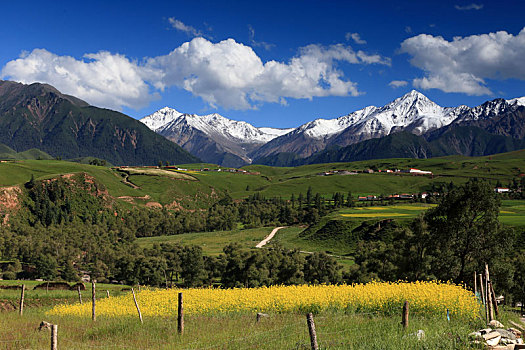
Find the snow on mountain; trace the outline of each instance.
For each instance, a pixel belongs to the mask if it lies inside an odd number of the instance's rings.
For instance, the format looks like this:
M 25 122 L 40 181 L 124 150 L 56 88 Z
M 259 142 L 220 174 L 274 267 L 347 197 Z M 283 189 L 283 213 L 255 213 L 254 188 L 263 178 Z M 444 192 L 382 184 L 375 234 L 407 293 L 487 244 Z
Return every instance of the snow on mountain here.
M 450 109 L 444 108 L 436 104 L 419 92 L 413 90 L 383 107 L 377 109 L 364 118 L 357 130 L 359 133 L 380 136 L 387 135 L 396 130 L 409 128 L 414 133 L 421 134 L 433 129 L 442 127 L 448 125 L 456 118 L 455 113 L 455 109 Z
M 243 143 L 265 143 L 277 137 L 286 134 L 294 129 L 281 129 L 265 127 L 261 128 L 257 128 L 246 122 L 231 120 L 216 113 L 201 116 L 193 114 L 184 114 L 168 107 L 166 107 L 140 120 L 151 129 L 162 134 L 182 132 L 186 127 L 192 127 L 203 132 L 210 137 L 223 137 L 232 141 Z
M 525 106 L 525 97 L 521 97 L 512 99 L 506 101 L 509 105 L 514 106 Z
M 183 114 L 173 109 L 168 107 L 164 107 L 158 111 L 148 116 L 141 119 L 140 121 L 154 131 L 158 130 L 178 117 Z
M 378 138 L 403 130 L 419 135 L 444 127 L 452 123 L 489 119 L 515 109 L 519 106 L 525 106 L 525 96 L 508 100 L 496 99 L 473 108 L 463 105 L 456 107 L 441 107 L 416 90 L 413 90 L 382 107 L 370 106 L 334 119 L 315 119 L 296 128 L 280 129 L 265 127 L 258 128 L 246 122 L 231 120 L 216 113 L 201 116 L 193 114 L 183 114 L 171 108 L 166 107 L 140 120 L 148 127 L 182 146 L 206 161 L 209 145 L 213 150 L 215 158 L 208 160 L 220 163 L 224 159 L 231 161 L 233 155 L 238 158 L 235 162 L 251 163 L 252 159 L 257 159 L 280 153 L 294 153 L 300 157 L 306 157 L 333 145 L 344 146 L 373 138 Z
M 377 137 L 390 134 L 394 130 L 404 129 L 410 127 L 414 133 L 421 134 L 433 129 L 442 127 L 448 125 L 457 117 L 460 110 L 469 107 L 463 106 L 452 108 L 444 108 L 436 104 L 419 92 L 412 90 L 412 91 L 388 104 L 379 108 L 374 106 L 370 106 L 347 115 L 334 119 L 317 119 L 301 126 L 294 131 L 296 133 L 304 133 L 310 137 L 315 138 L 322 138 L 339 133 L 352 126 L 353 134 L 373 135 Z

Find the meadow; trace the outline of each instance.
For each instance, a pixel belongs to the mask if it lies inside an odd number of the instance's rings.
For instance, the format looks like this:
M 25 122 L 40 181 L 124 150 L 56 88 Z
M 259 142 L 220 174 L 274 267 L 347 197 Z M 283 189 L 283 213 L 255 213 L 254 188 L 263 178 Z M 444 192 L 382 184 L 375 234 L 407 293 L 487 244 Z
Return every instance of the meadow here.
M 310 341 L 304 312 L 313 311 L 320 349 L 479 349 L 468 341 L 468 333 L 482 327 L 479 305 L 470 292 L 458 286 L 432 283 L 375 283 L 367 285 L 339 286 L 301 286 L 222 290 L 212 289 L 158 290 L 134 289 L 143 315 L 144 324 L 139 321 L 130 291 L 122 291 L 123 286 L 97 284 L 97 319 L 94 323 L 90 317 L 90 290 L 83 291 L 84 305 L 78 304 L 76 291 L 48 291 L 49 302 L 58 306 L 27 304 L 22 317 L 17 311 L 3 312 L 0 321 L 0 349 L 38 349 L 49 348 L 50 340 L 49 330 L 38 331 L 38 326 L 43 320 L 58 325 L 58 348 L 77 349 L 128 349 L 309 349 Z M 185 316 L 185 334 L 178 334 L 176 296 L 181 290 L 184 294 Z M 405 299 L 410 303 L 410 321 L 406 330 L 400 324 L 402 304 Z M 520 322 L 514 313 L 503 312 L 498 319 L 506 325 L 511 320 Z M 268 316 L 256 322 L 255 312 L 266 311 Z M 20 284 L 22 281 L 2 281 L 0 284 Z M 419 330 L 424 331 L 425 337 L 419 340 L 416 335 Z M 112 297 L 106 298 L 105 289 L 110 289 Z M 450 322 L 446 317 L 447 306 L 451 312 Z M 23 282 L 32 285 L 40 282 Z M 0 289 L 1 296 L 7 291 Z
M 415 204 L 408 203 L 406 204 L 398 204 L 381 206 L 379 205 L 375 206 L 357 207 L 339 210 L 337 214 L 343 218 L 360 218 L 364 220 L 369 219 L 385 219 L 389 218 L 396 219 L 412 219 L 429 209 L 436 206 L 435 204 L 413 203 Z M 502 200 L 499 218 L 501 223 L 511 226 L 525 226 L 525 200 Z
M 401 193 L 417 193 L 430 190 L 433 185 L 437 187 L 451 183 L 462 184 L 472 177 L 485 179 L 495 184 L 498 180 L 505 185 L 519 176 L 525 168 L 525 150 L 490 156 L 478 157 L 451 156 L 427 159 L 393 159 L 307 165 L 293 168 L 252 165 L 242 167 L 253 174 L 208 171 L 204 172 L 163 170 L 138 168 L 130 168 L 128 180 L 139 188 L 134 188 L 123 181 L 123 174 L 111 168 L 56 160 L 22 160 L 14 162 L 0 163 L 0 186 L 9 186 L 22 184 L 28 181 L 32 175 L 37 179 L 50 178 L 61 174 L 85 172 L 93 176 L 106 186 L 110 195 L 117 197 L 127 196 L 136 198 L 148 195 L 156 202 L 165 205 L 177 200 L 181 194 L 186 196 L 183 202 L 197 202 L 213 193 L 218 196 L 227 191 L 234 199 L 245 198 L 257 192 L 268 198 L 273 197 L 289 198 L 294 194 L 305 193 L 308 187 L 328 198 L 335 192 L 351 193 L 355 196 L 362 195 L 375 195 Z M 410 174 L 377 172 L 373 174 L 319 176 L 320 173 L 333 170 L 343 170 L 360 171 L 370 168 L 387 169 L 407 169 L 412 167 L 432 171 L 434 176 L 415 176 Z M 181 166 L 187 169 L 217 168 L 208 164 L 188 164 Z M 199 207 L 198 204 L 188 204 L 187 207 Z M 135 204 L 147 204 L 137 200 Z
M 21 318 L 16 312 L 3 313 L 0 322 L 0 349 L 42 349 L 49 348 L 50 334 L 48 330 L 38 332 L 37 327 L 43 319 L 58 325 L 58 348 L 75 349 L 224 349 L 310 349 L 309 335 L 304 314 L 290 313 L 272 313 L 257 323 L 254 314 L 236 314 L 225 316 L 185 316 L 185 334 L 178 335 L 176 315 L 152 318 L 147 316 L 142 324 L 134 317 L 118 318 L 99 317 L 96 322 L 73 316 L 49 316 L 39 309 L 28 309 Z M 445 316 L 427 317 L 413 316 L 407 329 L 403 331 L 400 321 L 401 317 L 347 314 L 343 312 L 325 312 L 314 316 L 318 342 L 321 349 L 386 349 L 480 349 L 469 343 L 467 335 L 473 330 L 482 327 L 481 322 L 467 322 L 456 319 L 447 322 Z M 424 339 L 418 340 L 416 333 L 422 329 L 425 333 Z
M 97 301 L 97 319 L 94 323 L 90 318 L 91 303 L 80 304 L 66 300 L 56 307 L 29 307 L 22 317 L 15 312 L 4 312 L 0 321 L 0 347 L 7 349 L 47 348 L 50 341 L 49 331 L 35 330 L 42 320 L 58 325 L 58 348 L 90 349 L 94 348 L 181 349 L 309 349 L 309 336 L 305 318 L 305 312 L 313 311 L 320 349 L 396 349 L 437 348 L 444 349 L 471 348 L 466 335 L 481 324 L 477 319 L 479 305 L 470 292 L 458 286 L 434 283 L 373 283 L 366 285 L 340 286 L 281 286 L 251 289 L 229 289 L 143 290 L 135 292 L 143 315 L 144 323 L 139 322 L 132 297 L 129 292 L 117 297 L 103 298 Z M 177 293 L 184 292 L 185 318 L 185 330 L 183 335 L 177 334 Z M 401 309 L 405 298 L 412 304 L 409 326 L 405 331 L 400 324 Z M 256 322 L 255 313 L 263 310 L 269 315 Z M 446 308 L 449 304 L 452 312 L 451 321 L 446 320 Z M 424 339 L 419 340 L 415 334 L 421 329 L 426 333 Z
M 155 244 L 166 243 L 188 245 L 198 245 L 203 249 L 203 253 L 207 255 L 216 255 L 220 254 L 225 246 L 233 242 L 239 243 L 243 249 L 252 249 L 269 234 L 273 228 L 263 227 L 262 228 L 248 229 L 243 230 L 239 229 L 228 231 L 201 232 L 176 235 L 138 238 L 137 243 L 142 247 L 151 247 Z M 277 234 L 281 233 L 282 229 Z

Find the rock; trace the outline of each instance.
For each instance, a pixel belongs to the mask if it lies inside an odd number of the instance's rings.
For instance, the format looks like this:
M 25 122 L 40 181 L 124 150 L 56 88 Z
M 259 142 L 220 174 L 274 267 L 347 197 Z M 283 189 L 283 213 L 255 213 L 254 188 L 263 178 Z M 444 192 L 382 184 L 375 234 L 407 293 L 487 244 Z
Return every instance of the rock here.
M 512 332 L 517 338 L 521 338 L 522 336 L 522 332 L 519 330 L 515 328 L 508 328 L 508 331 Z
M 483 339 L 486 341 L 493 339 L 498 337 L 501 338 L 501 334 L 495 331 L 488 333 L 483 335 Z
M 500 322 L 496 320 L 491 320 L 488 324 L 489 327 L 494 328 L 505 328 L 505 326 Z
M 421 330 L 418 330 L 416 335 L 419 341 L 420 340 L 421 340 L 425 338 L 425 333 L 424 331 L 420 329 Z
M 487 345 L 491 346 L 495 346 L 498 345 L 501 339 L 501 334 L 500 336 L 498 332 L 497 334 L 496 332 L 497 336 L 486 340 Z
M 503 329 L 496 329 L 495 332 L 498 332 L 503 338 L 507 338 L 512 340 L 516 340 L 516 337 L 514 333 L 510 331 Z
M 516 340 L 513 340 L 508 338 L 504 338 L 502 337 L 500 341 L 500 344 L 511 345 L 512 345 L 516 344 Z
M 477 331 L 478 332 L 473 332 L 468 335 L 469 338 L 474 339 L 481 339 L 483 338 L 481 332 Z
M 482 334 L 481 335 L 489 334 L 488 333 L 492 332 L 492 329 L 490 328 L 485 328 L 487 329 L 482 329 L 478 331 Z

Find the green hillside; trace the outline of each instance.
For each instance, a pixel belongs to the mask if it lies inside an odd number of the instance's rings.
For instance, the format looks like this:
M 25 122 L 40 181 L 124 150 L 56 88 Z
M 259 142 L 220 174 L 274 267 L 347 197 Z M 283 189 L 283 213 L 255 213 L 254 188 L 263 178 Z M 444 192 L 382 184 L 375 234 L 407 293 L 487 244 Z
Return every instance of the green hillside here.
M 35 148 L 31 149 L 21 152 L 17 152 L 11 148 L 3 144 L 0 144 L 0 160 L 29 160 L 33 159 L 46 160 L 50 160 L 54 158 L 46 153 L 40 150 Z
M 26 183 L 33 174 L 36 179 L 49 178 L 60 174 L 85 172 L 93 176 L 106 186 L 111 196 L 151 197 L 151 201 L 159 202 L 163 205 L 178 201 L 197 203 L 203 201 L 204 207 L 212 202 L 212 197 L 219 198 L 221 194 L 227 192 L 235 199 L 245 198 L 257 192 L 268 198 L 273 197 L 289 198 L 300 193 L 305 194 L 308 187 L 328 198 L 335 192 L 350 193 L 354 196 L 371 194 L 418 193 L 447 185 L 451 182 L 458 184 L 465 183 L 470 177 L 485 179 L 496 185 L 498 182 L 506 186 L 513 181 L 522 181 L 520 176 L 525 170 L 525 150 L 513 152 L 481 157 L 451 156 L 428 159 L 394 159 L 372 160 L 347 163 L 334 163 L 309 165 L 285 168 L 254 165 L 244 167 L 249 173 L 222 171 L 191 171 L 191 169 L 202 169 L 202 164 L 184 165 L 189 171 L 179 173 L 189 175 L 187 180 L 164 175 L 129 173 L 126 180 L 132 184 L 125 183 L 125 174 L 112 168 L 55 160 L 24 160 L 0 164 L 0 186 L 8 186 Z M 433 172 L 432 176 L 415 176 L 410 174 L 378 172 L 353 175 L 318 175 L 324 172 L 337 170 L 360 171 L 371 169 L 402 169 L 416 168 Z M 177 172 L 170 170 L 174 176 Z
M 28 85 L 0 80 L 0 141 L 18 152 L 37 148 L 52 155 L 65 159 L 91 156 L 104 159 L 113 164 L 152 165 L 160 161 L 172 163 L 195 162 L 199 160 L 174 143 L 155 133 L 139 121 L 124 114 L 107 109 L 90 106 L 85 102 L 71 96 L 65 95 L 49 85 L 36 83 Z

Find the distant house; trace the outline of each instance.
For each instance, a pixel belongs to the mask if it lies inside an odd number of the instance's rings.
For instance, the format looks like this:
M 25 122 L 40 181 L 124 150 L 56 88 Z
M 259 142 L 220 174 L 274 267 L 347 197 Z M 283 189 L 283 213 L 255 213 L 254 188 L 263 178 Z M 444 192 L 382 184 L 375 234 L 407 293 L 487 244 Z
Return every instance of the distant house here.
M 421 198 L 423 199 L 427 198 L 429 194 L 425 192 L 424 192 L 422 193 L 421 194 Z
M 367 201 L 368 200 L 366 196 L 359 196 L 358 199 L 360 201 Z
M 501 187 L 497 187 L 493 190 L 497 193 L 506 193 L 510 192 L 510 189 L 508 188 Z
M 374 170 L 370 169 L 367 169 L 363 172 L 368 173 L 374 173 Z
M 401 172 L 407 173 L 419 175 L 432 175 L 432 172 L 430 171 L 424 171 L 419 169 L 413 168 L 408 169 L 410 170 L 405 170 Z

